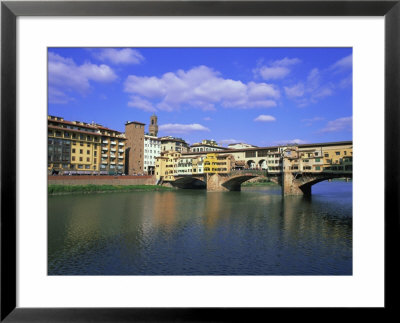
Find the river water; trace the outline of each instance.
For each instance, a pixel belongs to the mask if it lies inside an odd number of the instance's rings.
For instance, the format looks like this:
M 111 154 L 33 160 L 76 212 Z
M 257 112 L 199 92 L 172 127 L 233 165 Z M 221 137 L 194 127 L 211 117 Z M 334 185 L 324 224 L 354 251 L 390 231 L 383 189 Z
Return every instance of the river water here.
M 352 182 L 321 182 L 314 186 L 312 198 L 294 197 L 282 198 L 280 186 L 246 187 L 240 192 L 207 192 L 203 190 L 184 190 L 157 192 L 135 192 L 50 196 L 48 200 L 48 275 L 352 275 Z

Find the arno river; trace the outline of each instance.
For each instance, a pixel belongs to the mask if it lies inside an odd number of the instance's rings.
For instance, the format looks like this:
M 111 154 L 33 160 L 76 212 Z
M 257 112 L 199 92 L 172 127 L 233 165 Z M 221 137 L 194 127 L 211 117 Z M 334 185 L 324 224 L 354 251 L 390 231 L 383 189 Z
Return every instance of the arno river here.
M 239 192 L 207 192 L 203 190 L 183 190 L 159 192 L 133 192 L 78 195 L 48 196 L 48 275 L 352 275 L 352 182 L 323 182 L 314 186 L 312 198 L 292 197 L 281 198 L 280 186 L 248 187 Z

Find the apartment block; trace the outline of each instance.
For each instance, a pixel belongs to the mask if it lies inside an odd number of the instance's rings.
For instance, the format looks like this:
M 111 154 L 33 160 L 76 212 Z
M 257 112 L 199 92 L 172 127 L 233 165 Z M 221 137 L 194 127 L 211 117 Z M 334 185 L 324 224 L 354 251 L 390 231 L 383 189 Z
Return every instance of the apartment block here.
M 118 156 L 118 163 L 112 164 L 113 160 L 109 152 L 105 153 L 110 163 L 104 164 L 101 162 L 105 157 L 102 156 L 103 152 L 103 142 L 107 140 L 123 147 L 125 139 L 123 134 L 115 130 L 110 129 L 94 123 L 91 124 L 79 121 L 65 121 L 62 117 L 48 116 L 48 172 L 51 174 L 106 174 L 123 172 L 125 160 L 125 154 L 123 149 Z

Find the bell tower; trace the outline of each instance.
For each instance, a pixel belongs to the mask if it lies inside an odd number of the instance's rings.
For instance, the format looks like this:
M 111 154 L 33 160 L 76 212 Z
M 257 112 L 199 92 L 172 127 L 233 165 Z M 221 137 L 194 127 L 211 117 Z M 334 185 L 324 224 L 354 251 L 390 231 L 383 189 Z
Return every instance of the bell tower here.
M 156 138 L 158 134 L 158 130 L 157 117 L 154 113 L 150 118 L 149 132 L 150 136 L 155 136 Z

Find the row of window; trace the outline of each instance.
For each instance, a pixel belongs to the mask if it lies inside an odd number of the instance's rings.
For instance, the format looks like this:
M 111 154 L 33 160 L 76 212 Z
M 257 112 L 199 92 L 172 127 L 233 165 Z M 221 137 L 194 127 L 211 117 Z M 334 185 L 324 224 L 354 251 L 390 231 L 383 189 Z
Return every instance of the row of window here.
M 55 131 L 49 129 L 48 131 L 48 135 L 58 137 L 70 138 L 74 139 L 78 139 L 82 140 L 99 142 L 100 141 L 100 137 L 87 135 L 82 134 L 70 133 L 65 131 L 63 132 L 57 130 Z

